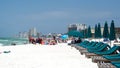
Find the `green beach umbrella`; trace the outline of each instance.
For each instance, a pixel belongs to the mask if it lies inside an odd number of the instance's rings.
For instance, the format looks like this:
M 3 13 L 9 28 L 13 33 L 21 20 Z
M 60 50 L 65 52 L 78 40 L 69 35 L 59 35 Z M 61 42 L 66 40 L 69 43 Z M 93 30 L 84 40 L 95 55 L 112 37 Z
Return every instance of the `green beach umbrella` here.
M 115 32 L 114 20 L 112 20 L 110 28 L 110 31 L 109 40 L 115 40 L 116 39 Z
M 91 38 L 92 37 L 91 28 L 89 25 L 87 32 L 87 38 Z
M 96 24 L 95 26 L 95 38 L 99 37 L 98 36 L 98 29 Z
M 107 21 L 106 21 L 104 26 L 103 37 L 104 38 L 109 38 L 109 34 Z
M 87 38 L 87 29 L 80 31 L 82 35 L 82 38 Z
M 62 35 L 61 38 L 65 40 L 68 39 L 68 35 Z
M 101 27 L 99 22 L 98 24 L 98 29 L 97 30 L 98 34 L 98 38 L 101 38 L 102 37 L 101 32 Z

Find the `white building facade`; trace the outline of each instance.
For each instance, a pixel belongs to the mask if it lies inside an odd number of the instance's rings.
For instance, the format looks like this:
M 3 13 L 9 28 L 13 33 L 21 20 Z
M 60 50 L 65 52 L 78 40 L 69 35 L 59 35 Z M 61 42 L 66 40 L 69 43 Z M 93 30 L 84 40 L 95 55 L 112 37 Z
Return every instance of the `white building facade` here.
M 72 30 L 81 31 L 87 29 L 87 28 L 86 24 L 69 24 L 68 28 L 68 32 Z

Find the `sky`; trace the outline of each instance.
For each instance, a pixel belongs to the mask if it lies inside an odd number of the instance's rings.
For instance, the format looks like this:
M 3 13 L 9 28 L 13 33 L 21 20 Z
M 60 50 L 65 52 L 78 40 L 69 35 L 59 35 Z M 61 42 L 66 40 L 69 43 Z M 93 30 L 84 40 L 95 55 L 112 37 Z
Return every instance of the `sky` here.
M 85 24 L 88 26 L 95 27 L 95 23 L 96 24 L 100 23 L 103 27 L 106 20 L 108 24 L 109 27 L 111 22 L 113 19 L 116 27 L 120 27 L 120 23 L 119 25 L 120 19 L 120 8 L 119 10 L 120 4 L 120 0 L 0 0 L 0 36 L 12 36 L 19 33 L 20 32 L 28 31 L 31 28 L 36 28 L 38 32 L 42 32 L 44 34 L 51 33 L 49 32 L 56 33 L 65 33 L 67 32 L 67 28 L 69 24 L 75 24 L 73 23 L 80 24 Z

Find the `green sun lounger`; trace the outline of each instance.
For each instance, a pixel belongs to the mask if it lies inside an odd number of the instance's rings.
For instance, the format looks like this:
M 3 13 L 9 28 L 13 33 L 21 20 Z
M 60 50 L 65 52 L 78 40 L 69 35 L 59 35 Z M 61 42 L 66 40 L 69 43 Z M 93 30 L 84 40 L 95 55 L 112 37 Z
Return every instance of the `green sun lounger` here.
M 111 62 L 111 65 L 112 63 L 115 67 L 116 65 L 116 68 L 120 68 L 120 62 Z
M 92 43 L 91 45 L 84 47 L 88 49 L 91 48 L 96 47 L 100 44 L 97 42 Z
M 115 61 L 119 61 L 118 60 L 120 61 L 120 53 L 119 54 L 109 55 L 103 55 L 103 57 L 109 60 Z
M 88 41 L 84 41 L 80 43 L 79 46 L 85 45 L 90 42 Z
M 102 44 L 102 45 L 96 48 L 90 48 L 89 47 L 88 52 L 94 53 L 92 52 L 98 52 L 103 51 L 111 47 L 107 44 Z
M 87 49 L 94 50 L 94 49 L 98 49 L 98 47 L 100 47 L 103 43 L 102 42 L 98 42 L 95 46 L 89 47 L 87 47 Z
M 102 55 L 108 55 L 113 53 L 120 48 L 119 46 L 114 46 L 108 50 L 99 52 L 94 52 L 95 54 Z
M 81 46 L 85 48 L 94 46 L 97 42 L 91 42 L 86 45 Z

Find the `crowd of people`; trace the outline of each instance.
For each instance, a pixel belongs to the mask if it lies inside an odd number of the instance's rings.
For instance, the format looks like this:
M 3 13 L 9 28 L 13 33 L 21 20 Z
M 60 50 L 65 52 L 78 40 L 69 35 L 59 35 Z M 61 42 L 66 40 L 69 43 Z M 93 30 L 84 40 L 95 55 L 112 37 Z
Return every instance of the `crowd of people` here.
M 72 38 L 71 44 L 81 43 L 82 41 L 80 37 L 78 38 Z
M 29 43 L 35 44 L 48 45 L 56 45 L 58 43 L 67 42 L 67 40 L 64 40 L 60 38 L 56 38 L 54 35 L 52 38 L 47 38 L 43 37 L 39 38 L 40 37 L 36 38 L 35 38 L 31 36 L 29 38 Z
M 71 40 L 71 43 L 69 44 L 74 44 L 82 42 L 81 38 L 79 37 L 77 38 L 73 37 L 69 37 L 68 39 L 64 39 L 60 37 L 53 36 L 49 38 L 44 37 L 40 37 L 36 38 L 31 36 L 29 38 L 29 43 L 35 44 L 48 45 L 56 45 L 58 43 L 67 43 L 69 39 L 70 40 Z

